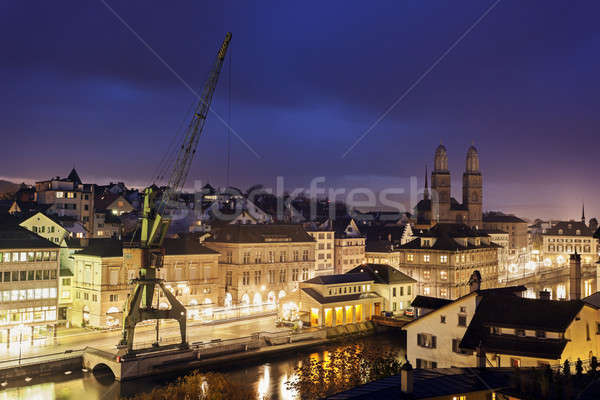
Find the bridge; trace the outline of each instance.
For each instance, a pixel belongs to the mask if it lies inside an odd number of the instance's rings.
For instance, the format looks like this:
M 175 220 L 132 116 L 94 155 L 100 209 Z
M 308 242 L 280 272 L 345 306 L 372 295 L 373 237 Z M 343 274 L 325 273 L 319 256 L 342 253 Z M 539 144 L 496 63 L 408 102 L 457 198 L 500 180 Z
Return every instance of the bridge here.
M 549 289 L 553 299 L 568 299 L 570 286 L 569 279 L 569 264 L 561 267 L 548 268 L 542 267 L 535 271 L 511 277 L 507 280 L 502 282 L 509 286 L 523 285 L 537 295 L 541 290 Z M 583 264 L 581 267 L 582 277 L 581 275 L 582 289 L 581 293 L 585 297 L 586 292 L 585 288 L 589 286 L 588 293 L 594 293 L 599 290 L 597 282 L 597 264 Z

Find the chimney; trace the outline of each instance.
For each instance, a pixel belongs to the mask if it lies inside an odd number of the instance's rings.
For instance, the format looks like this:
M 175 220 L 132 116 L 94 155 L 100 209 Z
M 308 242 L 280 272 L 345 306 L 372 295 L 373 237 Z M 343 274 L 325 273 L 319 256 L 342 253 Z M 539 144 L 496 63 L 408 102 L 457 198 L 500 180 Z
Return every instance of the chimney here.
M 413 392 L 413 369 L 411 364 L 407 360 L 405 364 L 401 367 L 401 392 L 409 394 Z
M 542 300 L 550 300 L 550 292 L 548 291 L 544 290 L 539 292 L 539 299 Z
M 487 359 L 486 358 L 486 354 L 482 347 L 482 343 L 481 340 L 478 346 L 477 345 L 476 352 L 477 368 L 482 369 L 486 368 L 486 363 Z
M 581 256 L 576 252 L 570 255 L 569 279 L 570 293 L 569 300 L 579 300 L 581 297 Z
M 470 278 L 468 283 L 470 286 L 470 293 L 480 290 L 481 282 L 482 278 L 480 272 L 476 269 L 472 274 Z

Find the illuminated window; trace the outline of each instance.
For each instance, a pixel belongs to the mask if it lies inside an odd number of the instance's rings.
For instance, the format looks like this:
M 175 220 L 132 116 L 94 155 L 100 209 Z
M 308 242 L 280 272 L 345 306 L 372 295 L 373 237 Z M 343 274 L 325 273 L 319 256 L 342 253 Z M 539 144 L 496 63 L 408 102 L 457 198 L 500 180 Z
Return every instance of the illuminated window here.
M 408 254 L 407 257 L 407 261 L 409 262 L 413 262 L 414 260 L 414 255 L 412 254 Z
M 447 263 L 448 261 L 448 256 L 446 255 L 441 255 L 440 258 L 440 262 L 443 263 Z
M 63 198 L 64 196 L 64 192 L 56 192 L 56 198 Z
M 430 262 L 430 255 L 427 254 L 423 256 L 424 263 L 425 262 Z
M 430 278 L 430 271 L 428 270 L 424 270 L 423 272 L 423 276 L 424 280 L 429 280 Z
M 441 271 L 440 272 L 440 279 L 442 280 L 446 280 L 448 279 L 448 275 L 447 271 L 443 270 Z

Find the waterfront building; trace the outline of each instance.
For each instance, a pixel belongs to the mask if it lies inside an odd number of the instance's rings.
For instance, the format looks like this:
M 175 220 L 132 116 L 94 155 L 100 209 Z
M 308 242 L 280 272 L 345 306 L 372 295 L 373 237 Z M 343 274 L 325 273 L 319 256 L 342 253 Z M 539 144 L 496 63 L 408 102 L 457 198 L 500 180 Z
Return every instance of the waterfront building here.
M 448 158 L 446 148 L 440 144 L 436 150 L 434 160 L 434 169 L 431 175 L 431 194 L 426 181 L 423 199 L 415 206 L 416 224 L 418 228 L 427 228 L 439 223 L 462 223 L 481 228 L 482 224 L 482 211 L 483 189 L 482 176 L 479 166 L 479 156 L 476 148 L 472 146 L 468 149 L 466 159 L 466 167 L 463 177 L 463 193 L 462 204 L 451 196 L 451 179 L 448 167 Z
M 598 255 L 598 239 L 594 238 L 594 231 L 589 228 L 585 223 L 578 221 L 562 221 L 554 223 L 552 227 L 545 230 L 542 234 L 542 258 L 544 266 L 548 267 L 557 266 L 567 266 L 570 255 L 576 252 L 581 255 L 583 265 L 590 265 L 596 262 Z
M 383 303 L 382 307 L 383 311 L 398 315 L 403 315 L 405 310 L 409 307 L 415 296 L 416 280 L 401 272 L 390 265 L 369 263 L 360 265 L 347 273 L 366 273 L 373 280 L 372 290 L 381 296 Z
M 70 321 L 74 326 L 88 326 L 101 328 L 116 327 L 121 323 L 123 306 L 133 287 L 130 281 L 138 276 L 140 266 L 131 252 L 137 249 L 125 247 L 123 241 L 112 239 L 90 239 L 88 246 L 73 255 L 75 266 L 72 287 L 74 296 Z M 212 308 L 220 302 L 219 296 L 218 261 L 219 254 L 196 241 L 180 239 L 165 239 L 164 244 L 165 254 L 162 267 L 158 272 L 158 277 L 164 280 L 166 286 L 188 310 L 188 318 L 199 319 L 206 313 L 212 314 Z M 155 295 L 155 301 L 160 308 L 169 306 L 161 292 Z
M 482 226 L 483 230 L 488 231 L 500 230 L 508 233 L 509 237 L 508 250 L 509 248 L 509 255 L 513 256 L 527 251 L 528 247 L 528 225 L 526 221 L 513 215 L 509 215 L 499 212 L 488 212 L 483 215 L 483 222 Z
M 206 246 L 220 253 L 219 260 L 219 278 L 225 306 L 244 306 L 269 304 L 275 305 L 279 299 L 289 293 L 297 291 L 299 282 L 307 280 L 314 277 L 316 242 L 300 225 L 280 224 L 266 224 L 244 225 L 236 224 L 215 227 L 204 242 Z
M 23 227 L 7 225 L 0 228 L 0 342 L 8 344 L 23 341 L 35 344 L 37 339 L 43 339 L 54 336 L 57 319 L 58 277 L 59 268 L 58 245 L 29 231 Z
M 353 273 L 317 276 L 301 283 L 299 292 L 283 300 L 284 313 L 297 302 L 300 317 L 305 324 L 314 327 L 329 327 L 367 321 L 374 315 L 379 315 L 383 310 L 383 298 L 373 290 L 374 281 L 368 273 Z
M 450 299 L 455 299 L 469 293 L 468 284 L 469 278 L 475 270 L 480 270 L 483 277 L 482 289 L 498 287 L 498 258 L 497 251 L 500 246 L 492 242 L 489 235 L 483 232 L 464 224 L 447 224 L 441 223 L 425 231 L 414 232 L 415 239 L 396 248 L 400 255 L 399 267 L 400 271 L 415 279 L 417 283 L 417 294 Z

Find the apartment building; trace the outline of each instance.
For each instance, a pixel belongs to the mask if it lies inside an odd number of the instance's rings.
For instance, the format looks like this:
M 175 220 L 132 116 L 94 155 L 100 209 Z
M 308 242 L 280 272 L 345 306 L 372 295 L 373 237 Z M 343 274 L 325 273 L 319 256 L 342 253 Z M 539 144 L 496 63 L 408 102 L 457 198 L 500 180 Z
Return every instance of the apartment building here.
M 334 260 L 335 258 L 334 270 L 336 274 L 341 274 L 346 272 L 361 264 L 366 263 L 365 252 L 365 247 L 366 239 L 361 233 L 355 220 L 351 218 L 339 218 L 333 221 L 333 226 L 335 231 L 334 240 Z
M 588 227 L 585 223 L 577 221 L 561 221 L 555 223 L 553 226 L 543 231 L 542 236 L 542 241 L 541 256 L 543 264 L 547 267 L 556 266 L 565 266 L 568 264 L 570 255 L 576 252 L 581 255 L 582 264 L 587 265 L 595 263 L 598 259 L 598 239 L 594 237 L 594 231 Z
M 94 185 L 90 184 L 83 184 L 74 168 L 70 173 L 67 178 L 56 177 L 45 181 L 36 182 L 35 185 L 37 203 L 43 205 L 49 205 L 48 212 L 54 214 L 73 217 L 82 222 L 88 232 L 93 232 L 94 204 Z
M 273 224 L 237 225 L 224 225 L 213 229 L 211 236 L 203 243 L 208 247 L 220 253 L 219 264 L 219 277 L 225 306 L 243 306 L 269 304 L 274 304 L 289 293 L 297 291 L 299 287 L 299 282 L 308 280 L 314 276 L 315 267 L 316 241 L 304 229 L 301 225 Z
M 53 337 L 57 320 L 57 308 L 59 259 L 58 255 L 59 247 L 55 244 L 21 227 L 8 225 L 0 227 L 0 341 L 8 346 L 21 340 L 33 344 L 40 340 Z
M 397 250 L 401 253 L 399 267 L 400 271 L 417 280 L 417 294 L 450 299 L 455 299 L 469 293 L 468 281 L 475 270 L 480 271 L 483 278 L 481 286 L 484 289 L 498 287 L 498 258 L 497 251 L 500 246 L 492 242 L 488 234 L 463 224 L 448 224 L 440 223 L 428 230 L 413 234 L 417 237 L 408 243 L 398 246 Z
M 120 326 L 123 306 L 133 287 L 130 281 L 138 276 L 139 266 L 133 253 L 136 249 L 125 247 L 122 241 L 114 239 L 90 239 L 88 247 L 74 254 L 75 269 L 71 289 L 74 293 L 73 304 L 70 319 L 74 326 L 87 326 L 103 328 Z M 219 303 L 218 266 L 218 253 L 195 241 L 179 239 L 164 239 L 165 254 L 162 267 L 158 272 L 158 277 L 164 279 L 166 288 L 171 291 L 188 310 L 188 319 L 200 318 L 202 313 Z M 154 300 L 159 307 L 168 307 L 168 303 L 163 295 L 157 291 Z
M 307 227 L 306 231 L 316 242 L 315 259 L 316 269 L 314 270 L 315 275 L 328 275 L 334 273 L 334 262 L 335 258 L 334 243 L 334 234 L 333 230 L 314 230 Z

